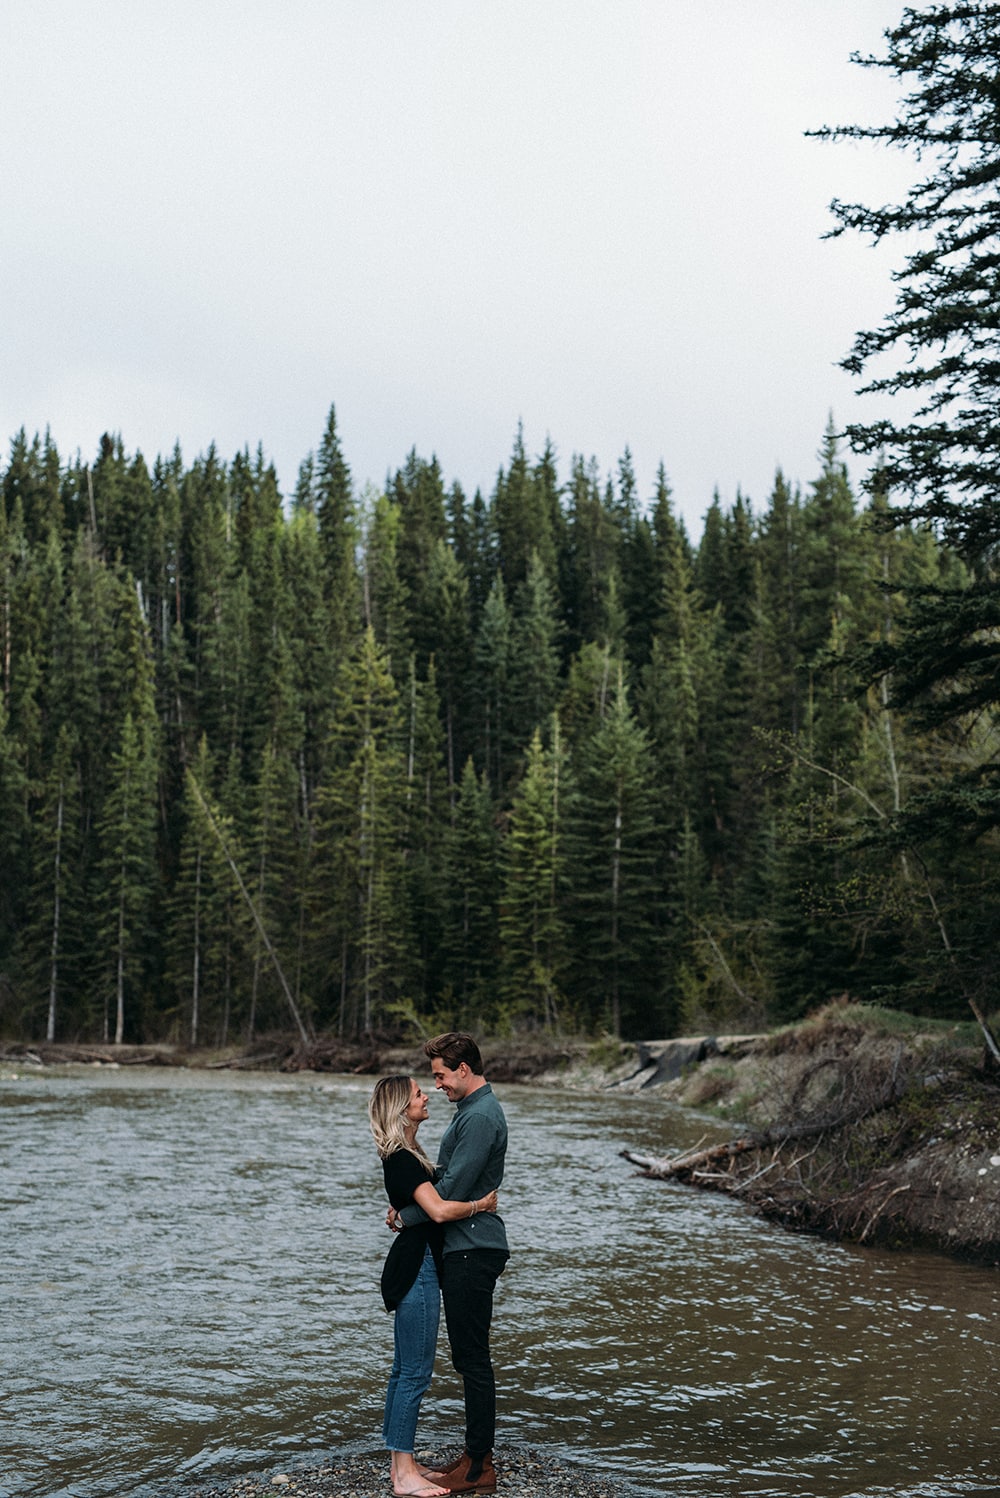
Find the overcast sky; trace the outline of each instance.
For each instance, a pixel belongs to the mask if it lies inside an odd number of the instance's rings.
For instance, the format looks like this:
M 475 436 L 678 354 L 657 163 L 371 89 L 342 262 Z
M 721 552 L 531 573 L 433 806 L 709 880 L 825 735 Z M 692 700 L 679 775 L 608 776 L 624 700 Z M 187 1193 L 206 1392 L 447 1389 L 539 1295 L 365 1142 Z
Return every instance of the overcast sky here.
M 5 0 L 0 11 L 0 440 L 49 428 L 62 456 L 92 458 L 106 429 L 151 461 L 178 442 L 189 463 L 214 440 L 223 458 L 261 443 L 289 494 L 303 458 L 318 446 L 332 402 L 355 482 L 381 484 L 414 447 L 470 492 L 490 489 L 521 421 L 529 455 L 553 440 L 564 477 L 576 452 L 612 472 L 628 444 L 644 498 L 663 460 L 681 513 L 696 536 L 714 490 L 765 504 L 777 468 L 807 486 L 830 410 L 840 426 L 859 414 L 850 379 L 836 367 L 857 329 L 877 321 L 893 302 L 889 272 L 900 256 L 855 242 L 823 240 L 831 198 L 886 201 L 910 181 L 911 166 L 882 149 L 805 140 L 810 127 L 889 117 L 896 95 L 891 79 L 849 63 L 851 50 L 874 51 L 902 8 L 882 0 L 203 0 Z

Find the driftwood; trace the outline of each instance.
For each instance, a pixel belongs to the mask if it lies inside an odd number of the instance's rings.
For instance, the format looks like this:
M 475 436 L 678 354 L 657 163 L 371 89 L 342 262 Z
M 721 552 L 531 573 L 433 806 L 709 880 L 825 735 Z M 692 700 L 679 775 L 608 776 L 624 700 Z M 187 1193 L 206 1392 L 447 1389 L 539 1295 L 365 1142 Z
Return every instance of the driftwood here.
M 761 1131 L 751 1132 L 705 1148 L 698 1147 L 675 1156 L 662 1158 L 640 1155 L 627 1149 L 621 1151 L 621 1156 L 640 1167 L 640 1174 L 651 1179 L 693 1179 L 703 1173 L 703 1167 L 725 1161 L 731 1163 L 739 1156 L 749 1151 L 760 1152 L 811 1139 L 819 1141 L 825 1136 L 854 1125 L 895 1103 L 905 1089 L 907 1079 L 900 1068 L 901 1050 L 897 1054 L 889 1077 L 880 1088 L 842 1103 L 839 1108 L 816 1114 L 795 1123 L 777 1124 Z M 824 1058 L 800 1078 L 796 1099 L 800 1097 L 809 1078 L 830 1062 Z
M 122 1066 L 168 1066 L 177 1064 L 177 1054 L 172 1046 L 149 1046 L 116 1044 L 43 1042 L 31 1044 L 16 1042 L 0 1042 L 0 1060 L 38 1066 L 57 1064 L 98 1064 Z
M 748 1136 L 724 1142 L 708 1148 L 684 1153 L 675 1157 L 653 1157 L 639 1154 L 624 1148 L 620 1153 L 622 1157 L 639 1167 L 639 1174 L 647 1178 L 664 1180 L 692 1175 L 703 1167 L 726 1159 L 731 1160 L 738 1154 L 748 1149 L 757 1147 L 754 1141 Z
M 905 1189 L 895 1181 L 865 1179 L 845 1169 L 845 1151 L 856 1126 L 873 1115 L 892 1108 L 909 1086 L 909 1070 L 900 1047 L 889 1061 L 874 1072 L 850 1067 L 841 1075 L 840 1097 L 808 1112 L 808 1087 L 829 1067 L 840 1069 L 838 1057 L 822 1056 L 803 1071 L 786 1103 L 788 1111 L 768 1125 L 713 1144 L 700 1143 L 665 1159 L 625 1149 L 620 1152 L 645 1178 L 678 1181 L 739 1197 L 770 1218 L 791 1226 L 869 1242 L 893 1217 L 893 1206 Z

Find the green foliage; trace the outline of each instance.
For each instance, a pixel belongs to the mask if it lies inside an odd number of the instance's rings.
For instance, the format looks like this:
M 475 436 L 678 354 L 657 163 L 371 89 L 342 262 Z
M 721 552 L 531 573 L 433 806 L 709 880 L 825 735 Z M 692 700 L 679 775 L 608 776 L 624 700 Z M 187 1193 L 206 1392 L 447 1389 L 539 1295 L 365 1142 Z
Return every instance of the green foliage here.
M 654 959 L 654 922 L 657 897 L 655 805 L 653 759 L 648 737 L 632 713 L 620 666 L 598 723 L 576 744 L 574 784 L 568 802 L 565 879 L 573 929 L 571 974 L 566 981 L 578 1013 L 590 1028 L 602 1023 L 616 1037 L 659 1011 L 658 967 Z
M 551 749 L 543 745 L 540 729 L 536 728 L 529 747 L 524 776 L 516 792 L 510 814 L 510 827 L 503 849 L 503 886 L 500 911 L 500 932 L 503 944 L 502 993 L 512 1012 L 533 1025 L 554 1028 L 560 1024 L 563 997 L 560 984 L 567 961 L 566 922 L 560 894 L 564 859 L 563 843 L 567 792 L 565 755 L 559 739 L 559 724 L 554 718 Z
M 905 89 L 893 120 L 884 125 L 844 126 L 817 132 L 828 139 L 876 140 L 910 152 L 920 167 L 904 201 L 875 207 L 835 201 L 836 234 L 860 232 L 876 241 L 902 235 L 903 261 L 895 273 L 896 303 L 877 328 L 860 331 L 843 366 L 864 381 L 862 391 L 901 398 L 902 413 L 849 427 L 852 444 L 874 460 L 868 486 L 895 501 L 878 516 L 884 527 L 918 524 L 929 527 L 962 557 L 970 572 L 910 584 L 906 635 L 871 652 L 869 669 L 889 681 L 896 703 L 916 710 L 920 723 L 948 726 L 967 739 L 970 764 L 937 789 L 934 808 L 943 835 L 994 835 L 1000 826 L 1000 786 L 994 738 L 1000 705 L 997 548 L 1000 537 L 1000 504 L 997 497 L 998 317 L 997 243 L 1000 214 L 1000 5 L 980 3 L 907 7 L 898 26 L 886 32 L 884 55 L 857 60 L 888 72 Z M 928 834 L 923 804 L 912 821 L 905 806 L 897 813 L 898 836 L 917 843 Z M 975 799 L 966 798 L 968 767 L 978 781 Z M 984 746 L 981 732 L 985 721 L 992 732 Z
M 305 459 L 287 512 L 263 453 L 145 460 L 105 436 L 95 464 L 61 469 L 52 443 L 15 438 L 0 488 L 0 988 L 3 1024 L 30 1037 L 161 1038 L 216 1045 L 292 1024 L 350 1034 L 463 1028 L 581 1030 L 621 1037 L 764 1026 L 841 996 L 941 1017 L 959 1015 L 969 995 L 988 1007 L 997 982 L 997 835 L 992 797 L 991 633 L 972 652 L 973 621 L 987 618 L 983 579 L 925 531 L 885 529 L 885 496 L 859 507 L 828 427 L 813 484 L 793 493 L 779 473 L 764 510 L 712 503 L 698 548 L 679 524 L 662 467 L 645 513 L 627 452 L 612 480 L 577 457 L 562 490 L 551 447 L 532 463 L 520 438 L 489 502 L 445 486 L 439 466 L 411 455 L 384 491 L 354 494 L 332 411 L 317 455 Z M 896 678 L 917 682 L 928 634 L 967 652 L 947 691 L 932 672 L 908 706 Z M 929 602 L 921 622 L 908 607 L 918 588 Z
M 370 1033 L 400 996 L 408 948 L 405 895 L 404 830 L 409 783 L 398 692 L 385 656 L 369 627 L 356 643 L 340 674 L 328 749 L 328 765 L 317 796 L 315 848 L 311 872 L 310 922 L 314 953 L 313 985 L 324 1020 L 335 1022 L 339 1034 Z

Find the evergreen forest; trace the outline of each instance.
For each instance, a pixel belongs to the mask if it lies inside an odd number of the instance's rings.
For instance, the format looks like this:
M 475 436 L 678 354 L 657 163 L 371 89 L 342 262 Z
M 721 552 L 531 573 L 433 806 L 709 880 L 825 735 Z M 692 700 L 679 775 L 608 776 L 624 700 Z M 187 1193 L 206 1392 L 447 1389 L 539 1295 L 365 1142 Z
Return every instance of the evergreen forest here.
M 460 1027 L 500 1035 L 529 1030 L 636 1038 L 784 1023 L 843 996 L 949 1020 L 996 1007 L 1000 918 L 1000 500 L 1000 249 L 1000 4 L 974 1 L 904 10 L 881 55 L 853 60 L 889 72 L 901 87 L 894 121 L 819 128 L 818 137 L 910 151 L 918 170 L 906 199 L 878 206 L 834 201 L 832 235 L 901 236 L 893 306 L 841 361 L 881 413 L 844 434 L 868 465 L 861 496 L 853 491 L 831 417 L 805 490 L 777 475 L 766 501 L 711 502 L 696 544 L 680 522 L 663 467 L 647 488 L 625 451 L 611 474 L 579 455 L 562 472 L 553 445 L 529 454 L 520 429 L 488 495 L 471 495 L 413 450 L 380 490 L 352 480 L 333 409 L 289 496 L 262 452 L 145 458 L 106 434 L 92 463 L 62 460 L 51 436 L 15 435 L 0 484 L 0 1031 L 14 1037 L 234 1045 L 275 1030 L 348 1038 Z
M 21 1038 L 234 1044 L 277 1029 L 350 1038 L 456 1026 L 498 1034 L 534 1029 L 635 1038 L 780 1023 L 842 994 L 948 1018 L 995 989 L 999 879 L 995 828 L 905 817 L 956 776 L 974 776 L 995 752 L 990 718 L 977 710 L 933 717 L 895 704 L 891 670 L 871 668 L 880 651 L 906 651 L 915 595 L 966 596 L 971 580 L 961 556 L 918 519 L 889 526 L 877 483 L 863 502 L 853 492 L 832 423 L 818 438 L 816 474 L 803 493 L 778 474 L 765 504 L 712 502 L 696 545 L 678 518 L 664 470 L 644 490 L 625 451 L 612 474 L 577 456 L 562 475 L 553 446 L 529 455 L 520 431 L 488 497 L 446 482 L 438 461 L 410 454 L 381 490 L 353 483 L 334 412 L 286 497 L 262 452 L 146 460 L 106 434 L 93 463 L 63 462 L 50 435 L 12 438 L 0 506 L 0 1028 Z

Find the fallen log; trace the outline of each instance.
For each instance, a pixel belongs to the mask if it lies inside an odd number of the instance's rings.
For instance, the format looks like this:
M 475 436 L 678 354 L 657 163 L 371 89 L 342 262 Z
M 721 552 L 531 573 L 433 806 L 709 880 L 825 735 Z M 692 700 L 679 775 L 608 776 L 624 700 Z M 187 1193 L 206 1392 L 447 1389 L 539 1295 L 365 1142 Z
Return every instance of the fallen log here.
M 620 1151 L 621 1157 L 640 1167 L 639 1174 L 645 1178 L 666 1180 L 687 1173 L 693 1173 L 708 1164 L 713 1164 L 723 1159 L 734 1157 L 745 1150 L 759 1147 L 757 1141 L 747 1135 L 706 1148 L 672 1157 L 653 1157 L 639 1154 L 627 1149 Z
M 707 1165 L 712 1165 L 724 1160 L 732 1161 L 746 1152 L 779 1149 L 788 1144 L 808 1140 L 816 1140 L 854 1126 L 863 1120 L 892 1106 L 903 1095 L 909 1078 L 901 1064 L 903 1048 L 899 1046 L 889 1075 L 882 1086 L 870 1091 L 866 1089 L 842 1101 L 840 1105 L 794 1123 L 777 1123 L 765 1129 L 747 1133 L 703 1149 L 698 1147 L 673 1157 L 650 1157 L 625 1149 L 620 1152 L 622 1157 L 639 1166 L 641 1175 L 653 1179 L 692 1178 Z M 815 1073 L 819 1066 L 831 1064 L 824 1058 L 806 1073 L 807 1078 Z

